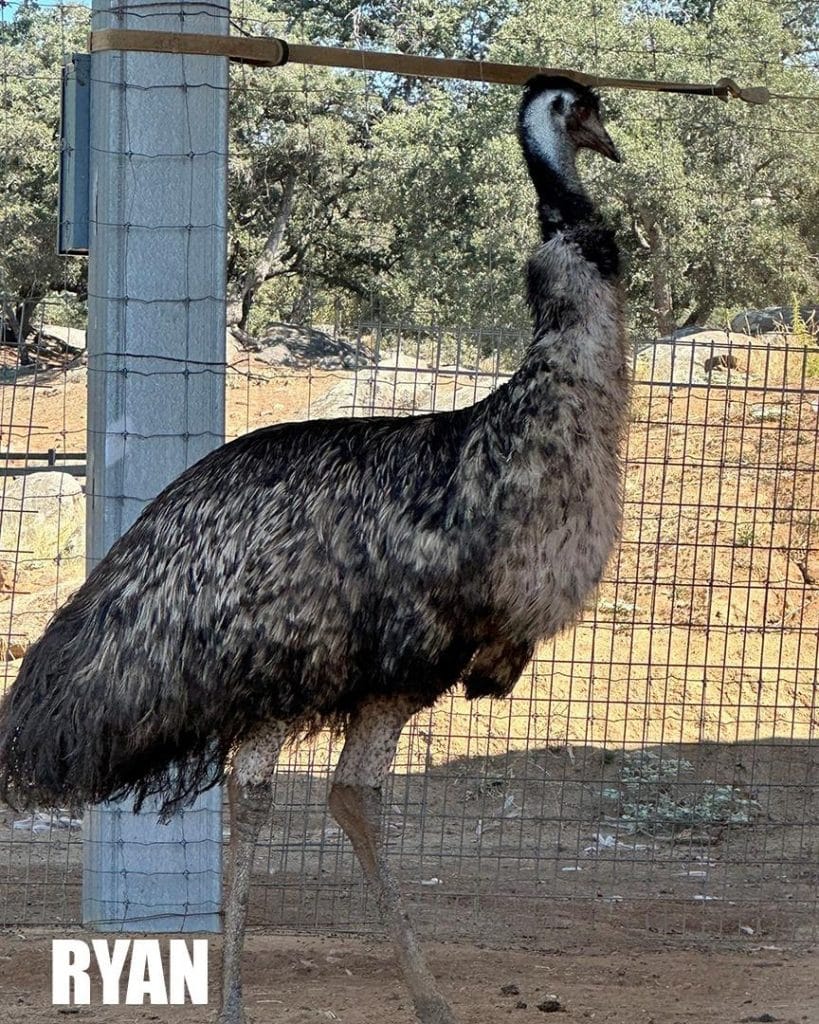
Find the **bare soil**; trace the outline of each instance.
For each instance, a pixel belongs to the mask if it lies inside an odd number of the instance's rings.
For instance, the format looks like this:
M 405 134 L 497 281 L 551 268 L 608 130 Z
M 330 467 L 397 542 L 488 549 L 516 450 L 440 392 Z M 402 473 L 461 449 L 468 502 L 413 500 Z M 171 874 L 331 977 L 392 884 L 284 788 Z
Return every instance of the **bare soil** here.
M 515 945 L 542 941 L 543 926 L 572 933 L 599 925 L 621 932 L 626 949 L 656 936 L 665 941 L 696 941 L 717 951 L 774 943 L 804 949 L 819 940 L 819 751 L 814 745 L 691 744 L 673 748 L 680 768 L 676 777 L 654 780 L 647 776 L 635 787 L 623 783 L 628 754 L 591 747 L 535 748 L 489 757 L 458 757 L 420 773 L 398 760 L 386 794 L 385 840 L 408 903 L 424 934 L 442 940 L 482 942 Z M 249 921 L 267 929 L 361 932 L 378 928 L 375 910 L 348 843 L 327 810 L 328 768 L 306 772 L 285 763 L 275 778 L 273 822 L 260 836 L 254 868 Z M 0 808 L 0 925 L 76 925 L 80 920 L 82 833 L 55 821 L 45 829 L 7 808 Z M 730 815 L 710 807 L 693 823 L 678 817 L 719 791 L 731 794 Z M 416 721 L 403 741 L 408 748 L 422 741 L 425 729 Z M 643 809 L 647 819 L 636 825 L 626 817 L 628 799 Z
M 543 646 L 509 702 L 467 702 L 454 694 L 407 729 L 397 759 L 387 826 L 393 857 L 425 935 L 465 942 L 435 947 L 441 978 L 465 1021 L 496 1021 L 499 1015 L 537 1016 L 535 991 L 559 991 L 569 1015 L 667 1024 L 760 1019 L 819 1022 L 815 955 L 806 953 L 819 928 L 819 686 L 819 515 L 816 493 L 819 392 L 816 358 L 782 341 L 733 340 L 734 368 L 720 367 L 686 386 L 645 360 L 638 367 L 627 452 L 626 518 L 621 549 L 578 628 Z M 325 784 L 338 750 L 322 739 L 290 751 L 276 782 L 276 819 L 257 856 L 252 915 L 256 925 L 298 931 L 373 928 L 374 916 L 349 852 L 324 808 Z M 380 1021 L 411 1019 L 383 943 L 255 935 L 249 945 L 249 1002 L 258 1019 Z M 375 395 L 380 410 L 415 408 L 449 408 L 478 398 L 495 379 L 496 363 L 433 374 L 421 353 L 414 368 L 377 372 L 386 389 L 367 389 L 367 372 L 272 368 L 256 356 L 233 352 L 227 383 L 228 429 L 231 437 L 264 424 L 353 411 Z M 35 834 L 13 829 L 14 813 L 0 813 L 0 922 L 72 925 L 78 920 L 81 841 L 72 830 Z M 47 373 L 0 389 L 0 436 L 9 449 L 85 449 L 85 372 L 57 364 Z M 637 747 L 692 766 L 640 792 L 647 806 L 686 807 L 721 788 L 754 805 L 749 817 L 631 832 L 607 792 L 623 788 L 624 752 Z M 33 566 L 7 555 L 0 585 L 0 632 L 29 644 L 83 576 L 82 557 Z M 3 1021 L 55 1019 L 46 1004 L 47 938 L 39 933 L 0 940 L 0 975 L 13 962 L 13 979 L 0 982 L 0 1002 L 29 976 L 40 994 Z M 80 1010 L 85 1019 L 151 1019 L 202 1020 L 199 1012 Z M 0 671 L 13 680 L 21 649 L 8 644 Z M 498 993 L 505 982 L 519 984 L 526 1011 Z M 486 952 L 475 943 L 510 945 L 504 952 Z M 696 938 L 701 950 L 677 946 Z
M 569 945 L 558 931 L 547 946 L 499 950 L 480 945 L 428 943 L 426 948 L 436 976 L 462 1024 L 496 1024 L 500 1020 L 541 1022 L 545 1014 L 537 1006 L 556 994 L 564 1011 L 555 1020 L 617 1022 L 624 1024 L 726 1024 L 774 1021 L 784 1024 L 817 1024 L 819 1017 L 819 959 L 816 954 L 758 947 L 742 952 L 718 953 L 664 948 L 620 949 L 617 937 L 597 927 L 589 947 L 576 934 Z M 348 1024 L 408 1024 L 415 1019 L 388 946 L 382 942 L 336 937 L 252 935 L 248 938 L 245 957 L 245 991 L 250 1022 L 296 1024 L 336 1020 Z M 209 1007 L 99 1006 L 99 990 L 92 990 L 92 1004 L 69 1013 L 50 1004 L 50 933 L 0 934 L 0 1018 L 6 1024 L 44 1024 L 64 1019 L 91 1023 L 163 1021 L 192 1024 L 214 1020 L 218 999 L 218 939 L 210 939 L 211 998 Z
M 776 737 L 804 740 L 815 736 L 819 721 L 815 680 L 819 651 L 819 513 L 816 466 L 819 455 L 819 358 L 783 337 L 755 339 L 715 334 L 713 352 L 732 351 L 734 367 L 702 372 L 708 344 L 677 343 L 677 359 L 692 362 L 691 384 L 682 386 L 650 351 L 638 358 L 631 427 L 626 447 L 625 523 L 622 544 L 604 582 L 577 628 L 542 646 L 516 691 L 521 703 L 471 705 L 459 699 L 447 706 L 418 767 L 476 751 L 458 738 L 489 729 L 482 755 L 530 744 L 533 730 L 550 741 L 611 746 L 707 741 L 729 743 Z M 275 367 L 233 346 L 230 351 L 226 394 L 229 437 L 267 424 L 327 415 L 365 414 L 369 404 L 381 412 L 453 408 L 480 398 L 498 379 L 498 360 L 434 371 L 421 347 L 404 349 L 393 368 L 376 371 L 357 371 Z M 84 451 L 86 371 L 66 363 L 0 388 L 0 439 L 12 449 Z M 53 610 L 81 582 L 85 563 L 81 553 L 44 566 L 5 554 L 0 570 L 0 637 L 7 636 L 7 660 L 0 668 L 7 684 L 14 676 L 21 652 L 39 634 Z M 528 700 L 531 714 L 514 713 Z M 304 754 L 314 766 L 316 752 Z

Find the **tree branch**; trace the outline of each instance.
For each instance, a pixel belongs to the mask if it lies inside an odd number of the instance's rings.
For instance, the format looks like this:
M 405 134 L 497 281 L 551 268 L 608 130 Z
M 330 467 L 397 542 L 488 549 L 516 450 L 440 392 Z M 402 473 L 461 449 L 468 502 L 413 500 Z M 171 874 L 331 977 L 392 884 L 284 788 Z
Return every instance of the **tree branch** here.
M 297 172 L 291 168 L 285 181 L 282 198 L 271 229 L 260 254 L 256 261 L 249 269 L 245 275 L 239 294 L 234 296 L 228 304 L 227 322 L 228 326 L 238 325 L 244 331 L 255 295 L 261 285 L 272 276 L 273 269 L 284 234 L 292 213 L 297 176 Z

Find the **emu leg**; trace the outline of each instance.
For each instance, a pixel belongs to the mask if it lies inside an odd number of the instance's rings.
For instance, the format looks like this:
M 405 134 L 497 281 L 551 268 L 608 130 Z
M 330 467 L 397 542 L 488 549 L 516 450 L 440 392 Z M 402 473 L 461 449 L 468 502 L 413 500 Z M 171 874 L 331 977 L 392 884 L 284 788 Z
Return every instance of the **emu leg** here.
M 425 1024 L 456 1024 L 452 1011 L 437 989 L 402 901 L 398 885 L 388 866 L 387 853 L 381 838 L 382 800 L 382 783 L 393 758 L 402 728 L 416 708 L 407 701 L 399 699 L 381 699 L 370 702 L 361 709 L 349 727 L 329 798 L 330 811 L 351 841 L 368 881 L 373 885 L 382 917 L 389 926 L 400 967 L 411 994 L 417 1016 Z
M 277 722 L 257 730 L 238 750 L 235 756 L 228 783 L 231 819 L 229 880 L 226 894 L 222 964 L 222 1006 L 216 1024 L 244 1024 L 245 1018 L 242 1000 L 241 957 L 245 932 L 251 875 L 255 846 L 262 826 L 269 820 L 272 801 L 272 776 L 287 732 L 285 724 Z

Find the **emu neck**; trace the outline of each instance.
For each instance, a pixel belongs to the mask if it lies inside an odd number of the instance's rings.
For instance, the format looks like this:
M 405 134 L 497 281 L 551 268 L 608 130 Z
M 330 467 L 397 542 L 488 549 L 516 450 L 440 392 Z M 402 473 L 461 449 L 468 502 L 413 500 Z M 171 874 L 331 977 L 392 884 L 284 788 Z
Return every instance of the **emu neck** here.
M 547 147 L 524 129 L 521 139 L 530 176 L 538 196 L 538 210 L 543 240 L 547 240 L 562 227 L 575 225 L 592 217 L 594 211 L 593 206 L 578 176 L 575 164 L 575 153 L 566 140 L 562 140 L 563 144 Z
M 499 434 L 510 438 L 519 435 L 531 438 L 554 427 L 555 418 L 583 407 L 582 422 L 592 409 L 604 409 L 604 418 L 616 418 L 618 409 L 625 406 L 624 385 L 627 379 L 627 354 L 620 289 L 617 279 L 618 251 L 612 230 L 599 219 L 589 199 L 583 197 L 589 212 L 580 223 L 568 224 L 564 219 L 560 233 L 548 239 L 531 255 L 527 267 L 527 297 L 534 321 L 533 339 L 523 363 L 507 384 L 504 397 L 494 400 L 493 416 L 497 417 Z M 577 429 L 584 431 L 589 423 L 580 422 Z

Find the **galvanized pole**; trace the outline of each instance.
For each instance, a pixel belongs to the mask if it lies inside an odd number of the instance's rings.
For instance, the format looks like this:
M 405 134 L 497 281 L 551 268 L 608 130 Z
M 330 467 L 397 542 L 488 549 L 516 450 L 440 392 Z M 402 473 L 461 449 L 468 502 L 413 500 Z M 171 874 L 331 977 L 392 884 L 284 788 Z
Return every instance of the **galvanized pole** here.
M 224 404 L 227 127 L 227 62 L 225 58 L 111 51 L 92 54 L 88 354 L 88 565 L 99 560 L 151 499 L 180 472 L 224 440 Z M 128 801 L 89 809 L 84 836 L 83 919 L 87 925 L 107 930 L 179 931 L 218 930 L 221 885 L 221 792 L 216 788 L 164 826 L 150 808 L 135 817 Z M 230 0 L 167 3 L 150 0 L 93 0 L 92 28 L 131 28 L 227 34 Z

